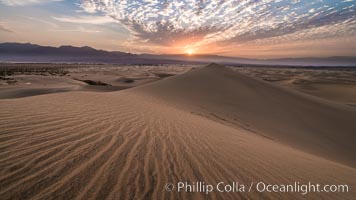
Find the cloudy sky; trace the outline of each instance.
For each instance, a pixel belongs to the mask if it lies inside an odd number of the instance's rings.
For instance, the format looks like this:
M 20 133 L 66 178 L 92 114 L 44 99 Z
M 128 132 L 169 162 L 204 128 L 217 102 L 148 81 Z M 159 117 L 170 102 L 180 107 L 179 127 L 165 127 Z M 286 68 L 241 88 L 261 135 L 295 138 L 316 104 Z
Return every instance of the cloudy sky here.
M 89 46 L 101 49 L 124 51 L 135 53 L 182 53 L 213 54 L 257 58 L 346 56 L 356 56 L 356 21 L 355 0 L 71 0 L 0 0 L 0 42 L 29 42 L 44 45 L 58 46 L 62 45 Z

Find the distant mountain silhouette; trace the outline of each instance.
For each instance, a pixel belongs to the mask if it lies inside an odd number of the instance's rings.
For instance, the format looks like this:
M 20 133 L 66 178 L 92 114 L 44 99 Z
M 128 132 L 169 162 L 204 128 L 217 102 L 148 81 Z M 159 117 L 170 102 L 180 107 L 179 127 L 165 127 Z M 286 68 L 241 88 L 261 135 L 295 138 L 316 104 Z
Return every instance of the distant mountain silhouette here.
M 102 50 L 98 50 L 87 46 L 82 47 L 64 46 L 57 47 L 43 46 L 27 43 L 22 44 L 20 43 L 3 43 L 1 44 L 0 45 L 0 54 L 29 55 L 34 55 L 38 54 L 43 55 L 51 55 L 72 56 L 76 55 L 85 56 L 132 56 L 132 54 L 123 52 L 110 52 Z
M 189 64 L 202 64 L 214 62 L 216 63 L 234 65 L 281 65 L 304 66 L 356 66 L 356 57 L 339 57 L 317 58 L 294 58 L 272 59 L 251 59 L 234 57 L 230 57 L 214 55 L 194 55 L 190 56 L 183 54 L 174 54 L 170 55 L 166 54 L 157 55 L 153 54 L 133 54 L 124 52 L 99 50 L 86 46 L 82 47 L 66 46 L 55 47 L 38 45 L 29 43 L 0 43 L 0 61 L 5 62 L 57 62 L 80 63 L 109 63 L 132 64 L 180 64 L 184 63 Z

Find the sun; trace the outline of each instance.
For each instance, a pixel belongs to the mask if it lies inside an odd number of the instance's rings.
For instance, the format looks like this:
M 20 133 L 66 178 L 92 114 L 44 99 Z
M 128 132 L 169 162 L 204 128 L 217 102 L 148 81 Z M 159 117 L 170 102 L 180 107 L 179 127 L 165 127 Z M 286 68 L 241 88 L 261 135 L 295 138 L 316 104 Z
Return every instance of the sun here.
M 194 53 L 194 50 L 190 49 L 188 49 L 187 51 L 186 49 L 186 54 L 191 55 L 195 54 Z

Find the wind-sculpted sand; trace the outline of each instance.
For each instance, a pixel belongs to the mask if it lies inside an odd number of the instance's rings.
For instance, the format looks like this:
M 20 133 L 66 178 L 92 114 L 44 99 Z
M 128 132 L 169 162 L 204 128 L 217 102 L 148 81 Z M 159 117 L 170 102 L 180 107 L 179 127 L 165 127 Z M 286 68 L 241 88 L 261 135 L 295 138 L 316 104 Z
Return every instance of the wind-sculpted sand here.
M 343 155 L 348 150 L 354 150 L 347 145 L 354 140 L 354 135 L 347 138 L 344 132 L 355 126 L 343 121 L 350 127 L 339 127 L 339 132 L 332 132 L 336 135 L 341 134 L 342 138 L 327 140 L 334 128 L 324 136 L 315 125 L 311 128 L 319 134 L 313 134 L 311 143 L 306 143 L 305 147 L 310 147 L 319 137 L 321 148 L 307 148 L 305 152 L 301 140 L 297 140 L 293 146 L 287 139 L 280 139 L 281 131 L 271 135 L 271 128 L 262 133 L 264 126 L 252 123 L 247 127 L 243 123 L 245 118 L 241 117 L 241 124 L 235 123 L 225 116 L 221 119 L 206 115 L 207 109 L 198 109 L 199 102 L 192 96 L 180 97 L 172 95 L 168 97 L 161 94 L 182 94 L 176 78 L 185 80 L 192 85 L 189 77 L 198 73 L 203 77 L 221 74 L 213 72 L 223 70 L 213 66 L 168 79 L 133 89 L 110 93 L 72 92 L 44 95 L 18 99 L 0 100 L 0 199 L 278 199 L 299 199 L 304 197 L 316 199 L 353 199 L 355 195 L 356 176 L 354 151 Z M 296 181 L 304 183 L 312 182 L 322 184 L 348 184 L 352 190 L 345 193 L 311 193 L 304 196 L 299 193 L 260 193 L 256 191 L 228 193 L 213 192 L 207 195 L 203 193 L 167 192 L 164 187 L 168 183 L 175 184 L 180 181 L 189 182 L 201 181 L 212 184 L 223 182 L 229 183 L 237 181 L 245 185 L 262 181 L 272 184 L 291 184 Z M 207 97 L 213 95 L 220 96 L 208 104 L 203 102 L 202 106 L 213 105 L 221 105 L 221 109 L 213 108 L 218 111 L 223 111 L 225 102 L 215 100 L 232 98 L 231 94 L 204 91 Z M 335 110 L 348 116 L 354 116 L 356 111 L 329 105 Z M 329 158 L 322 147 L 328 144 L 335 150 L 333 157 Z M 308 126 L 299 125 L 298 130 L 312 133 Z M 169 93 L 159 84 L 169 87 L 172 83 L 176 84 Z M 294 131 L 286 130 L 284 134 L 290 134 L 292 138 L 297 138 Z M 187 87 L 188 94 L 202 92 Z M 246 78 L 239 80 L 246 83 L 255 80 Z M 220 84 L 207 80 L 206 84 Z M 265 118 L 269 117 L 269 113 L 265 113 Z M 343 141 L 344 147 L 338 143 Z

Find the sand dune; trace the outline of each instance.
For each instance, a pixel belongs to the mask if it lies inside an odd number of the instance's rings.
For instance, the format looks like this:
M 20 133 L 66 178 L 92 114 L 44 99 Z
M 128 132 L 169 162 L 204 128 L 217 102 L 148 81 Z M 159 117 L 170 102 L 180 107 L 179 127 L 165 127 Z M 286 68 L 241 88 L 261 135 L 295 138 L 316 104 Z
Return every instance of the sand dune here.
M 164 65 L 156 66 L 112 65 L 103 65 L 95 64 L 91 65 L 71 64 L 32 64 L 21 63 L 11 64 L 0 64 L 0 99 L 4 99 L 19 98 L 45 94 L 75 91 L 104 92 L 112 92 L 130 88 L 156 81 L 176 74 L 183 73 L 193 67 L 188 65 Z
M 49 76 L 27 75 L 18 75 L 13 81 L 17 84 L 3 85 L 0 89 L 0 99 L 18 98 L 30 96 L 46 94 L 62 92 L 74 91 L 86 86 L 85 83 L 64 77 Z
M 355 159 L 352 155 L 355 149 L 350 144 L 355 139 L 350 131 L 355 130 L 354 121 L 355 112 L 345 107 L 309 98 L 244 76 L 217 66 L 205 68 L 132 89 L 111 93 L 74 92 L 36 96 L 18 99 L 0 100 L 0 199 L 178 199 L 296 199 L 305 197 L 298 193 L 260 193 L 256 191 L 241 193 L 224 193 L 214 192 L 208 195 L 201 193 L 190 193 L 166 192 L 164 188 L 166 183 L 176 183 L 180 181 L 202 181 L 213 184 L 223 181 L 227 182 L 238 181 L 245 184 L 261 181 L 272 183 L 313 182 L 321 184 L 347 184 L 353 187 L 356 183 Z M 347 193 L 311 193 L 306 197 L 316 199 L 353 199 L 356 194 L 353 189 Z M 334 152 L 330 161 L 325 154 L 329 152 Z
M 293 146 L 309 152 L 355 166 L 356 162 L 356 157 L 353 152 L 356 152 L 355 140 L 356 120 L 356 109 L 346 106 L 326 101 L 299 93 L 246 76 L 222 66 L 212 64 L 204 68 L 193 70 L 188 73 L 161 81 L 134 89 L 158 98 L 184 109 L 224 122 L 252 130 L 273 140 Z
M 356 71 L 352 68 L 304 68 L 258 67 L 232 67 L 230 68 L 241 73 L 283 86 L 295 90 L 332 101 L 352 106 L 356 104 Z
M 295 86 L 296 84 L 293 85 L 295 89 L 299 90 L 299 91 L 303 92 L 323 98 L 328 99 L 349 105 L 351 105 L 355 106 L 356 104 L 356 84 L 352 84 L 332 83 L 330 84 L 326 83 L 316 83 L 312 84 L 307 84 L 303 85 L 303 84 Z

